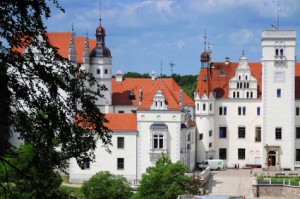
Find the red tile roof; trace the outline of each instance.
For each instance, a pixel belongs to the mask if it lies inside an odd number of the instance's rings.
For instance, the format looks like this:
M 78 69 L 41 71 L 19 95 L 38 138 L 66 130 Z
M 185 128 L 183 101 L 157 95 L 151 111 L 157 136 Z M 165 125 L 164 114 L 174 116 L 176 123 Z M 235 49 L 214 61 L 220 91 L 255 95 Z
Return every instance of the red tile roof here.
M 300 63 L 296 63 L 295 70 L 295 98 L 296 98 L 300 99 Z
M 159 88 L 163 91 L 163 95 L 168 95 L 168 100 L 166 96 L 165 96 L 168 103 L 168 108 L 173 109 L 179 105 L 180 97 L 180 88 L 174 80 L 170 78 L 164 78 L 163 81 L 157 78 L 154 82 L 149 78 L 126 78 L 121 82 L 116 82 L 116 78 L 112 78 L 112 101 L 113 105 L 130 105 L 139 106 L 139 90 L 142 89 L 142 101 L 143 105 L 142 105 L 140 110 L 151 106 L 153 97 L 155 94 L 157 89 Z M 190 106 L 194 106 L 194 101 L 183 91 L 183 106 L 187 105 Z M 135 98 L 132 100 L 129 99 L 129 95 L 131 91 L 134 93 Z M 147 106 L 145 101 L 147 97 Z
M 212 65 L 210 69 L 201 69 L 198 78 L 198 82 L 196 90 L 197 93 L 198 91 L 201 97 L 205 91 L 211 90 L 215 93 L 217 98 L 227 98 L 229 93 L 229 80 L 235 75 L 236 67 L 237 67 L 239 63 L 237 62 L 231 62 L 228 66 L 227 64 L 226 66 L 224 62 L 213 62 Z M 248 63 L 251 70 L 251 74 L 257 79 L 258 87 L 258 98 L 261 98 L 262 85 L 262 81 L 261 74 L 262 68 L 261 63 L 257 62 L 252 62 Z M 204 74 L 208 76 L 206 77 L 210 77 L 211 79 L 204 82 L 202 78 Z M 221 71 L 225 71 L 225 75 L 220 75 Z
M 68 58 L 68 53 L 70 45 L 71 33 L 72 32 L 48 32 L 47 35 L 49 39 L 49 42 L 54 46 L 58 48 L 58 52 L 62 57 L 67 58 Z M 77 63 L 83 63 L 83 54 L 85 46 L 85 38 L 87 37 L 81 36 L 77 37 L 75 37 L 75 47 L 76 53 Z M 90 40 L 89 41 L 89 46 L 90 52 L 96 45 L 96 40 L 94 39 Z
M 108 128 L 114 132 L 136 132 L 137 130 L 137 123 L 136 114 L 132 114 L 132 113 L 129 114 L 125 113 L 123 114 L 117 113 L 113 114 L 105 114 L 106 119 L 110 122 L 105 124 Z

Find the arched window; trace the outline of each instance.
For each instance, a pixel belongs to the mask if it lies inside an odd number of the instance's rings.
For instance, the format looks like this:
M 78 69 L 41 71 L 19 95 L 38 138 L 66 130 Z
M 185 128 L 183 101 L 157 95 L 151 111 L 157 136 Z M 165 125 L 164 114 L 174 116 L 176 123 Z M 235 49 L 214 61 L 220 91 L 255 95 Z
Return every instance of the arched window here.
M 236 93 L 234 91 L 233 94 L 233 98 L 235 98 Z
M 239 83 L 237 81 L 237 88 L 239 88 Z
M 247 88 L 249 88 L 249 83 L 247 83 Z

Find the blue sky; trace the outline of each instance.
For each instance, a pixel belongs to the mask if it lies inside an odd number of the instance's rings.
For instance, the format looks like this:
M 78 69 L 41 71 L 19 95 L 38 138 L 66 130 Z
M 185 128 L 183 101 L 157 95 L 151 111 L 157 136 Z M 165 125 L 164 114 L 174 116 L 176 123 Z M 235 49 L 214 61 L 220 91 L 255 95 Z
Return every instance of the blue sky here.
M 242 53 L 243 49 L 250 62 L 259 62 L 261 55 L 261 30 L 270 29 L 272 25 L 277 25 L 277 1 L 273 0 L 139 0 L 101 0 L 102 14 L 102 24 L 106 30 L 106 45 L 111 51 L 113 58 L 113 73 L 120 69 L 123 73 L 128 72 L 150 73 L 153 69 L 158 75 L 160 71 L 160 64 L 162 59 L 163 74 L 170 75 L 171 70 L 169 64 L 172 60 L 175 64 L 173 72 L 181 74 L 198 74 L 200 69 L 199 57 L 204 48 L 204 31 L 206 30 L 207 37 L 212 51 L 212 62 L 223 61 L 225 57 L 230 57 L 231 61 L 237 62 Z M 88 33 L 89 38 L 95 38 L 95 30 L 99 24 L 99 0 L 60 0 L 61 5 L 65 10 L 65 14 L 56 9 L 52 9 L 52 17 L 45 22 L 49 32 L 66 32 L 71 31 L 72 22 L 77 36 L 84 36 Z M 279 27 L 296 29 L 298 37 L 296 54 L 299 60 L 300 54 L 300 0 L 279 0 L 280 10 Z

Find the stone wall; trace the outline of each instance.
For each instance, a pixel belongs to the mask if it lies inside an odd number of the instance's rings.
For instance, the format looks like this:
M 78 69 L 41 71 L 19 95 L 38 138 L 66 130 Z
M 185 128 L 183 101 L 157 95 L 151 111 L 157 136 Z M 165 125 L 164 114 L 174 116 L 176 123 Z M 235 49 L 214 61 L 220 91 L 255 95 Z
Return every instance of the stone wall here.
M 300 187 L 287 186 L 283 185 L 252 185 L 252 192 L 254 195 L 254 197 L 258 198 L 261 196 L 282 196 L 290 198 L 299 198 L 300 194 Z

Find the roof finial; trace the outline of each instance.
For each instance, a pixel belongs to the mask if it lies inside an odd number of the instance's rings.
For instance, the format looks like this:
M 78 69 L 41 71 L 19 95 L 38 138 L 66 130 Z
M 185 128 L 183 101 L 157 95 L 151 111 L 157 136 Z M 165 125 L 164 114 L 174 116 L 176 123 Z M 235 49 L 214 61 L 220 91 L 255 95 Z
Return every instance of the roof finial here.
M 71 26 L 72 32 L 73 35 L 74 33 L 74 28 L 73 21 Z
M 244 57 L 245 53 L 244 48 L 243 49 L 242 54 Z
M 160 77 L 162 80 L 162 60 L 161 60 L 160 73 Z
M 99 22 L 101 26 L 102 17 L 101 12 L 101 2 L 100 0 L 99 7 L 100 15 Z
M 208 38 L 208 50 L 210 53 L 210 40 Z
M 206 50 L 206 41 L 207 37 L 206 34 L 206 30 L 205 28 L 204 35 L 204 50 Z

